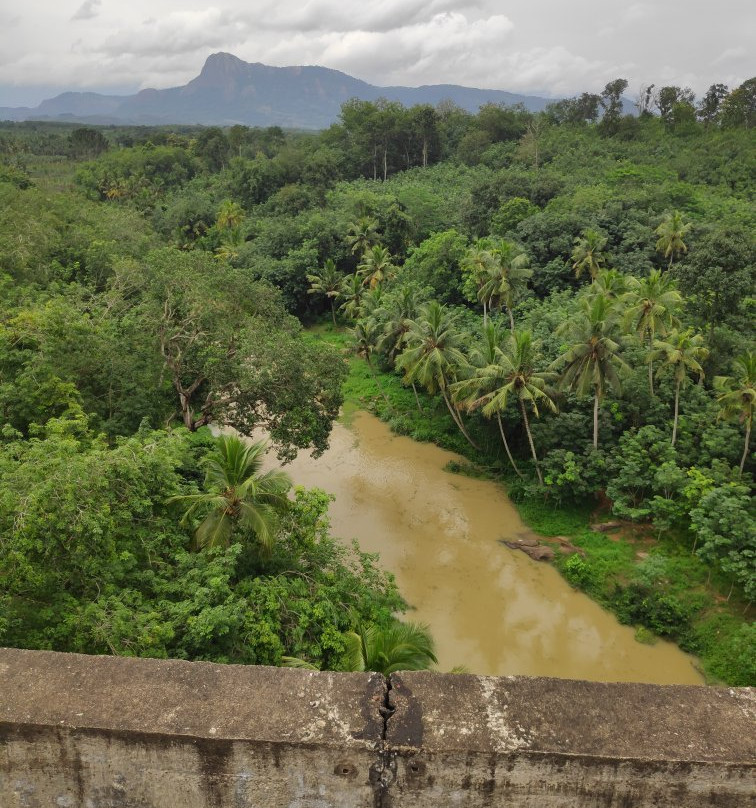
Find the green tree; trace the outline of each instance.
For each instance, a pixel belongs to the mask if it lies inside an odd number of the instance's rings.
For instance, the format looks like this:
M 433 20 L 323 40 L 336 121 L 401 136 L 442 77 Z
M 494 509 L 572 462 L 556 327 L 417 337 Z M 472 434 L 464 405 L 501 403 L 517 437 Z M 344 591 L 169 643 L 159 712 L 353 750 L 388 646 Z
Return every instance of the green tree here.
M 248 273 L 229 267 L 220 274 L 209 256 L 198 251 L 163 250 L 150 254 L 147 266 L 125 268 L 119 283 L 122 288 L 122 303 L 154 338 L 164 366 L 164 374 L 174 388 L 181 420 L 190 431 L 214 421 L 231 425 L 248 435 L 256 427 L 267 428 L 282 454 L 294 455 L 297 447 L 313 446 L 317 452 L 325 449 L 332 424 L 341 402 L 341 385 L 346 367 L 333 348 L 303 340 L 300 322 L 285 313 L 276 290 L 250 279 Z
M 513 308 L 517 300 L 527 288 L 527 281 L 532 275 L 532 271 L 528 266 L 529 258 L 523 249 L 511 242 L 502 240 L 497 243 L 491 254 L 493 260 L 488 263 L 478 294 L 479 299 L 487 299 L 489 309 L 506 306 L 511 332 L 515 330 Z
M 487 366 L 481 373 L 486 377 L 486 384 L 493 388 L 471 403 L 472 408 L 482 406 L 482 413 L 488 417 L 505 409 L 510 397 L 516 400 L 519 406 L 539 482 L 543 486 L 543 479 L 530 427 L 527 408 L 531 408 L 534 415 L 539 416 L 539 406 L 545 406 L 553 412 L 558 409 L 547 389 L 547 383 L 553 375 L 549 372 L 537 371 L 535 367 L 538 356 L 538 345 L 534 342 L 530 330 L 513 331 L 503 344 L 494 364 Z
M 327 259 L 318 273 L 307 274 L 307 279 L 311 285 L 308 294 L 318 294 L 323 295 L 329 300 L 331 311 L 333 324 L 336 324 L 334 300 L 340 296 L 343 276 L 338 270 L 335 263 L 332 259 Z
M 551 370 L 561 370 L 560 386 L 574 390 L 579 395 L 585 395 L 592 391 L 594 398 L 593 429 L 593 448 L 598 449 L 598 416 L 601 402 L 609 386 L 619 391 L 621 387 L 619 372 L 628 368 L 622 356 L 621 346 L 615 338 L 617 330 L 617 314 L 615 304 L 603 297 L 598 296 L 581 300 L 574 318 L 558 330 L 567 336 L 573 344 L 551 366 Z
M 602 132 L 611 135 L 616 134 L 619 128 L 622 114 L 622 95 L 628 87 L 628 81 L 622 78 L 618 78 L 606 84 L 600 96 L 599 102 L 603 110 L 603 115 L 600 124 Z
M 246 443 L 237 436 L 222 435 L 218 438 L 216 454 L 207 459 L 204 485 L 207 492 L 172 497 L 168 503 L 180 503 L 188 506 L 182 521 L 187 525 L 195 515 L 203 515 L 194 532 L 196 548 L 228 547 L 233 537 L 238 535 L 242 540 L 252 538 L 266 557 L 270 556 L 274 539 L 278 529 L 278 514 L 288 504 L 287 495 L 292 483 L 288 475 L 278 469 L 261 473 L 262 461 L 267 448 L 266 442 Z
M 433 641 L 427 626 L 394 620 L 387 626 L 370 625 L 358 627 L 357 631 L 347 632 L 344 636 L 345 652 L 338 670 L 350 672 L 376 671 L 386 676 L 401 670 L 427 670 L 437 662 Z M 284 666 L 288 667 L 318 670 L 318 666 L 301 658 L 291 657 L 283 657 Z
M 678 210 L 664 215 L 663 219 L 655 231 L 658 237 L 656 244 L 656 250 L 669 260 L 668 268 L 671 268 L 675 256 L 687 252 L 687 246 L 683 239 L 692 226 L 684 221 L 682 215 Z
M 361 277 L 355 273 L 345 276 L 342 280 L 340 289 L 340 293 L 343 301 L 339 309 L 351 320 L 355 320 L 359 315 L 362 299 L 365 289 Z
M 742 476 L 750 444 L 750 440 L 754 410 L 756 406 L 756 352 L 748 351 L 734 360 L 734 377 L 717 376 L 714 380 L 714 388 L 717 393 L 717 399 L 720 409 L 720 417 L 738 420 L 745 428 L 745 444 L 739 467 Z
M 391 255 L 388 249 L 377 244 L 364 253 L 361 262 L 358 266 L 357 274 L 362 278 L 362 283 L 372 289 L 379 286 L 386 280 L 392 279 L 395 275 L 396 268 Z
M 719 118 L 720 107 L 722 102 L 727 96 L 729 92 L 727 85 L 716 83 L 711 85 L 701 100 L 698 107 L 697 112 L 699 119 L 703 121 L 706 126 L 714 124 Z
M 471 247 L 467 250 L 461 263 L 461 267 L 464 280 L 463 288 L 467 299 L 472 302 L 476 300 L 482 304 L 484 325 L 488 322 L 489 295 L 482 294 L 482 290 L 493 270 L 495 259 L 493 253 L 493 245 L 490 239 L 480 239 Z
M 483 329 L 483 339 L 470 350 L 469 361 L 473 373 L 469 378 L 453 383 L 452 389 L 455 400 L 461 401 L 468 409 L 473 409 L 481 404 L 484 396 L 493 392 L 499 388 L 503 374 L 509 369 L 508 365 L 503 369 L 500 360 L 502 352 L 500 345 L 501 336 L 495 323 L 487 322 Z M 501 417 L 502 407 L 494 410 L 502 442 L 509 461 L 517 475 L 523 479 L 523 475 L 516 463 L 507 440 Z
M 733 581 L 741 585 L 749 602 L 756 598 L 756 508 L 749 487 L 740 483 L 731 482 L 714 488 L 702 497 L 699 506 L 691 511 L 691 524 L 699 544 L 697 554 L 708 563 L 717 563 L 724 572 L 733 576 Z M 731 587 L 728 601 L 733 591 Z
M 625 322 L 641 340 L 646 340 L 648 351 L 648 373 L 650 394 L 654 396 L 653 375 L 653 348 L 656 335 L 665 336 L 670 328 L 678 324 L 674 313 L 682 303 L 682 297 L 677 290 L 675 280 L 662 274 L 661 270 L 652 270 L 648 277 L 641 279 L 632 276 L 627 279 L 628 292 L 621 299 L 626 308 Z
M 462 348 L 462 337 L 457 324 L 457 316 L 435 301 L 422 305 L 418 318 L 410 321 L 406 337 L 406 348 L 396 360 L 396 367 L 403 371 L 406 383 L 419 383 L 431 393 L 440 393 L 454 422 L 471 445 L 475 448 L 479 448 L 468 433 L 458 409 L 450 397 L 450 387 L 457 375 L 467 364 Z
M 704 346 L 703 337 L 689 329 L 683 332 L 674 329 L 668 335 L 666 340 L 654 339 L 652 358 L 663 362 L 656 375 L 667 370 L 672 370 L 675 387 L 674 412 L 671 446 L 675 446 L 679 414 L 679 398 L 681 387 L 689 381 L 689 373 L 697 373 L 701 381 L 705 375 L 701 363 L 707 358 L 709 351 Z
M 378 229 L 379 225 L 376 219 L 366 216 L 362 216 L 356 221 L 350 224 L 347 231 L 346 241 L 352 253 L 359 255 L 363 255 L 379 243 L 380 234 Z
M 369 625 L 347 635 L 347 649 L 348 671 L 375 671 L 387 676 L 401 670 L 428 670 L 437 660 L 434 649 L 434 644 L 427 625 L 401 622 L 397 620 L 385 627 Z
M 606 262 L 606 258 L 603 252 L 607 242 L 607 238 L 603 236 L 596 230 L 589 228 L 584 230 L 581 236 L 576 238 L 574 247 L 571 256 L 573 262 L 572 266 L 575 271 L 575 277 L 579 278 L 585 269 L 587 270 L 592 280 L 595 280 L 602 267 Z

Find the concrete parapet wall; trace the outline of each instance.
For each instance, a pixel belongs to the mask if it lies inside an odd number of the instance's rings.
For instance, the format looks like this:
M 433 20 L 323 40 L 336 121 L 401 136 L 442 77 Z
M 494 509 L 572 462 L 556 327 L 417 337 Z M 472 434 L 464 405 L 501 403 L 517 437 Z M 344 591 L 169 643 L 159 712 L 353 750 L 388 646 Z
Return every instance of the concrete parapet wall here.
M 423 808 L 427 806 L 511 806 L 515 808 L 682 808 L 712 805 L 739 808 L 756 805 L 755 742 L 756 695 L 752 690 L 595 683 L 565 680 L 403 672 L 386 679 L 377 674 L 342 674 L 158 660 L 145 660 L 0 649 L 0 808 L 316 808 Z

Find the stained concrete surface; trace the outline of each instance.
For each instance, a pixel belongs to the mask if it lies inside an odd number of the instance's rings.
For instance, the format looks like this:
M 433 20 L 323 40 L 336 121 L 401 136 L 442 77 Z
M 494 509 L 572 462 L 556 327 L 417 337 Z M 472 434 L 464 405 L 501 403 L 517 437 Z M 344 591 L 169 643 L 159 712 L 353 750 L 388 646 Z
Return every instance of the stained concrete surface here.
M 0 807 L 5 808 L 374 808 L 420 808 L 442 806 L 537 808 L 683 808 L 698 806 L 745 808 L 756 805 L 754 777 L 756 698 L 753 690 L 601 683 L 525 677 L 489 677 L 412 672 L 395 673 L 387 680 L 376 674 L 345 674 L 161 660 L 144 660 L 0 649 Z

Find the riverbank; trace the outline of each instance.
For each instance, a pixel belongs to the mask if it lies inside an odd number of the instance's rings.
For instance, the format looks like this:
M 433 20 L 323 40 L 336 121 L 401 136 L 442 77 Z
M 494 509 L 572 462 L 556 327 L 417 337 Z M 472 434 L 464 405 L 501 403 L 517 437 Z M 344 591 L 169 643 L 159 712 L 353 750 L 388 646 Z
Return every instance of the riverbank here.
M 716 586 L 717 579 L 685 545 L 670 538 L 656 539 L 645 526 L 623 523 L 621 529 L 607 533 L 591 530 L 591 525 L 612 519 L 606 503 L 586 502 L 579 506 L 557 507 L 548 501 L 532 498 L 514 503 L 526 525 L 546 539 L 564 537 L 584 552 L 584 556 L 555 554 L 553 563 L 570 583 L 616 615 L 621 622 L 634 627 L 637 641 L 652 644 L 662 637 L 673 641 L 683 649 L 698 656 L 707 681 L 743 686 L 756 684 L 756 663 L 751 652 L 754 628 Z M 419 391 L 420 412 L 412 389 L 403 386 L 398 376 L 371 369 L 364 360 L 352 357 L 345 387 L 344 417 L 347 421 L 357 410 L 366 409 L 387 422 L 393 431 L 420 441 L 431 442 L 465 456 L 470 462 L 452 464 L 448 470 L 471 475 L 489 477 L 506 485 L 512 482 L 499 447 L 493 440 L 481 455 L 472 450 L 453 423 L 446 409 Z M 347 347 L 347 336 L 326 326 L 313 330 L 313 338 Z

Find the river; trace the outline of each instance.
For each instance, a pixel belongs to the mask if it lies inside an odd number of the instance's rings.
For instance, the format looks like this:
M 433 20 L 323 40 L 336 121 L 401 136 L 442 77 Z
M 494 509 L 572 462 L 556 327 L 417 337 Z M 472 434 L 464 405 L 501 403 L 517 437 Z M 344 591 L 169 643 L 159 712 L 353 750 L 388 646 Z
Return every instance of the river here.
M 435 640 L 441 671 L 460 665 L 477 674 L 547 676 L 604 681 L 629 681 L 666 684 L 703 684 L 692 658 L 670 643 L 642 644 L 635 640 L 633 628 L 620 625 L 613 616 L 583 594 L 574 591 L 551 565 L 531 560 L 521 552 L 507 548 L 498 541 L 527 531 L 500 484 L 444 472 L 444 465 L 459 456 L 434 446 L 392 434 L 388 426 L 368 413 L 358 412 L 348 425 L 335 423 L 329 450 L 316 460 L 304 452 L 285 468 L 297 484 L 320 487 L 336 497 L 329 510 L 334 534 L 346 540 L 357 538 L 363 550 L 380 553 L 381 566 L 395 574 L 399 589 L 412 608 L 404 618 L 428 624 Z

